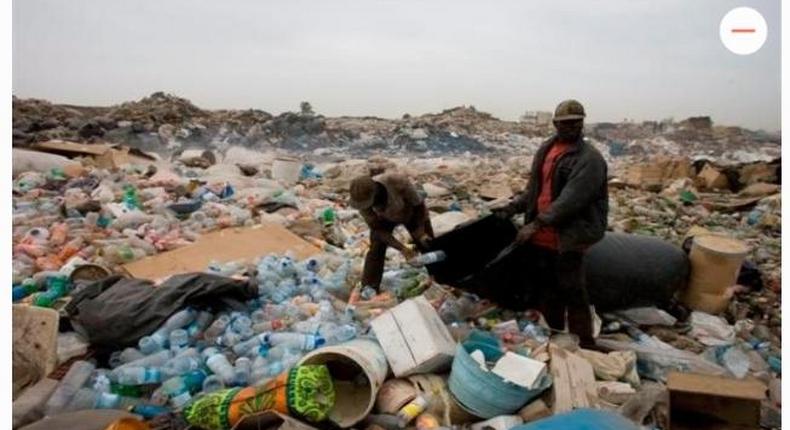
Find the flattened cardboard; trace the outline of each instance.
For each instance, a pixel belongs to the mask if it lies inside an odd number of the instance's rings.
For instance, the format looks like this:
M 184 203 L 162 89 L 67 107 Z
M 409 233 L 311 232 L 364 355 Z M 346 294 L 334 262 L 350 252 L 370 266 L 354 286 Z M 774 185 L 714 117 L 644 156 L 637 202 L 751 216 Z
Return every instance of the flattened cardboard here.
M 263 224 L 258 226 L 239 228 L 230 228 L 204 234 L 194 244 L 141 259 L 122 266 L 124 271 L 129 275 L 136 278 L 155 280 L 180 273 L 205 271 L 212 260 L 220 262 L 239 261 L 249 262 L 268 254 L 283 254 L 289 251 L 298 259 L 303 259 L 319 253 L 319 249 L 277 224 Z
M 761 401 L 766 398 L 767 387 L 761 381 L 754 379 L 737 379 L 688 373 L 670 372 L 667 378 L 667 386 L 670 396 L 670 409 L 671 419 L 675 428 L 674 421 L 680 421 L 687 422 L 691 419 L 698 419 L 701 415 L 709 421 L 716 420 L 735 425 L 752 426 L 759 429 Z M 689 413 L 694 414 L 693 418 L 689 418 Z

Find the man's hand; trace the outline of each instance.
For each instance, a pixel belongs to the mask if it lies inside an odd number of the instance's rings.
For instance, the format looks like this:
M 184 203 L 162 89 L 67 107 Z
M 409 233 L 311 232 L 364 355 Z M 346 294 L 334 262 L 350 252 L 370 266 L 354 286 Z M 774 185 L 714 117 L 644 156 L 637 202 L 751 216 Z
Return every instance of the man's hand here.
M 515 241 L 516 243 L 521 244 L 527 243 L 537 230 L 538 226 L 534 221 L 522 227 L 518 232 Z
M 425 249 L 429 249 L 432 241 L 432 238 L 426 234 L 423 234 L 418 240 L 420 246 Z
M 408 261 L 418 256 L 419 255 L 417 251 L 407 246 L 401 250 L 401 252 L 404 258 Z

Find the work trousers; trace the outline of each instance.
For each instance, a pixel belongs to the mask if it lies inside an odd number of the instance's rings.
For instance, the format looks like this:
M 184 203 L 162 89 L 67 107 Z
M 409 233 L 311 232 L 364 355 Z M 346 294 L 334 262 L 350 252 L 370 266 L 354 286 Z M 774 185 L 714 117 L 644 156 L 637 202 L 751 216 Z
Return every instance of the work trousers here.
M 388 245 L 377 237 L 375 233 L 376 230 L 371 230 L 370 243 L 370 247 L 366 255 L 361 281 L 363 286 L 372 286 L 378 290 L 382 279 L 385 263 Z M 433 240 L 434 235 L 430 219 L 426 210 L 423 211 L 417 211 L 410 221 L 404 225 L 411 236 L 419 251 L 423 252 L 427 251 L 422 245 L 419 240 L 419 235 L 423 232 Z M 377 230 L 385 231 L 391 234 L 397 226 L 397 223 L 386 221 L 381 221 L 377 227 Z
M 556 330 L 561 330 L 565 329 L 566 313 L 569 331 L 578 336 L 582 345 L 590 345 L 594 343 L 592 321 L 584 269 L 584 252 L 578 251 L 569 251 L 561 252 L 527 243 L 524 255 L 529 259 L 524 263 L 534 267 L 538 279 L 530 279 L 530 285 L 535 285 L 536 281 L 540 287 L 541 299 L 540 309 L 550 327 Z

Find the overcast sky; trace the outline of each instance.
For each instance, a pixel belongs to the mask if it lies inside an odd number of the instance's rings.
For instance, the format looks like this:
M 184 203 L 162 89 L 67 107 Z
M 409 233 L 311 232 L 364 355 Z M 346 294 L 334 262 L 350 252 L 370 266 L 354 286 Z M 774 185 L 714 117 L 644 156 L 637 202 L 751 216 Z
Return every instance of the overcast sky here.
M 419 114 L 467 104 L 505 119 L 516 119 L 526 109 L 551 110 L 563 98 L 578 98 L 587 108 L 589 121 L 610 121 L 711 115 L 715 123 L 778 130 L 780 126 L 780 0 L 636 0 L 426 1 L 410 0 L 372 1 L 158 0 L 16 0 L 13 4 L 13 91 L 16 96 L 43 98 L 59 103 L 105 105 L 138 99 L 160 89 L 187 98 L 202 108 L 258 108 L 274 113 L 297 109 L 300 101 L 309 99 L 316 111 L 328 115 L 373 115 L 398 118 L 404 113 Z M 750 56 L 738 56 L 725 49 L 719 38 L 719 21 L 731 8 L 749 5 L 763 14 L 768 24 L 768 40 L 760 51 Z

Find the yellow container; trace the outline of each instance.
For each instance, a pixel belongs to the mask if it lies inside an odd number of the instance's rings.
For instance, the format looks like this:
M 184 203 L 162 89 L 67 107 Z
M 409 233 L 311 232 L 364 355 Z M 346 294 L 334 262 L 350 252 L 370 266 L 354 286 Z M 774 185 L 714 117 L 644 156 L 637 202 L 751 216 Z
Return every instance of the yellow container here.
M 683 302 L 690 308 L 714 314 L 723 311 L 728 304 L 732 294 L 727 290 L 735 284 L 742 264 L 750 249 L 744 242 L 735 239 L 718 235 L 702 235 L 694 237 L 689 257 L 691 265 L 691 274 L 688 288 L 683 295 Z

